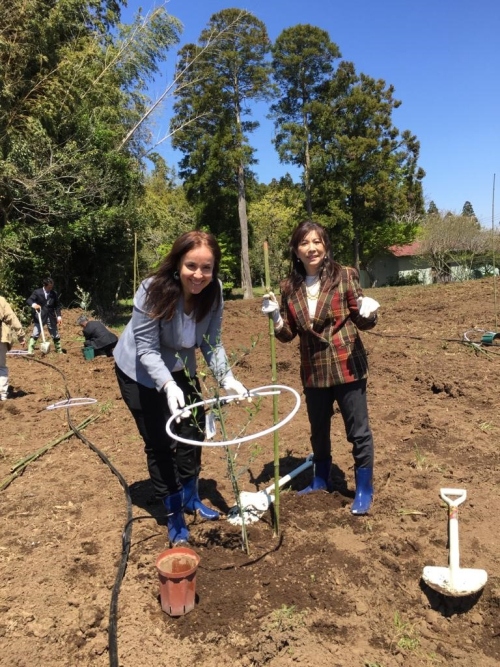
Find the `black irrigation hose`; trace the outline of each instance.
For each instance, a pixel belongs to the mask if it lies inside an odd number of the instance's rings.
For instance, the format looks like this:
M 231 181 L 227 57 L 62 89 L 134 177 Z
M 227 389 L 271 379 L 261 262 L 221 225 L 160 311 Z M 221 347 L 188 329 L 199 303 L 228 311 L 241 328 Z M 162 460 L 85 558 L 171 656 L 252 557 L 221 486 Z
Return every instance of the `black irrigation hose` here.
M 125 575 L 131 543 L 132 523 L 137 520 L 156 518 L 149 515 L 132 517 L 132 501 L 129 487 L 124 477 L 109 460 L 106 455 L 81 433 L 71 420 L 69 408 L 66 409 L 68 424 L 78 438 L 94 451 L 118 478 L 125 492 L 127 508 L 127 520 L 122 533 L 122 553 L 111 596 L 108 629 L 109 647 L 110 667 L 119 667 L 117 640 L 117 621 L 118 599 L 122 581 Z M 67 400 L 72 399 L 68 388 L 65 375 L 60 369 L 53 365 L 30 356 L 31 357 L 22 357 L 28 361 L 32 361 L 56 370 L 62 376 L 64 383 L 64 392 Z M 190 497 L 184 505 L 189 503 Z
M 122 536 L 122 552 L 120 561 L 112 592 L 110 604 L 108 632 L 109 644 L 109 654 L 111 667 L 118 667 L 119 663 L 118 657 L 117 640 L 117 620 L 118 598 L 122 581 L 126 571 L 131 542 L 133 516 L 132 515 L 132 501 L 129 487 L 121 473 L 116 469 L 103 452 L 102 452 L 78 430 L 72 421 L 69 414 L 69 408 L 67 408 L 67 417 L 69 425 L 77 437 L 94 451 L 118 478 L 124 490 L 126 499 L 127 511 L 127 521 Z
M 447 338 L 440 338 L 438 339 L 444 342 L 455 342 L 464 345 L 473 347 L 487 354 L 492 354 L 500 357 L 500 353 L 489 349 L 483 349 L 484 346 L 480 343 L 474 343 L 474 342 L 461 339 Z M 391 334 L 376 332 L 370 330 L 362 332 L 365 334 L 369 334 L 374 336 L 390 338 L 404 338 L 423 341 L 427 341 L 431 340 L 429 337 L 415 336 L 404 334 Z
M 69 408 L 66 409 L 68 424 L 78 438 L 94 451 L 118 478 L 125 492 L 127 508 L 127 520 L 122 535 L 122 552 L 120 561 L 112 592 L 110 605 L 108 631 L 109 645 L 109 654 L 111 667 L 118 667 L 119 663 L 117 645 L 117 615 L 118 597 L 122 581 L 125 574 L 131 544 L 132 524 L 134 520 L 145 518 L 154 518 L 149 516 L 132 518 L 132 501 L 129 487 L 123 475 L 117 470 L 104 453 L 100 450 L 80 432 L 71 419 L 70 415 Z M 54 369 L 63 377 L 66 398 L 69 400 L 71 396 L 67 386 L 65 375 L 61 370 L 52 364 L 31 357 L 27 359 Z

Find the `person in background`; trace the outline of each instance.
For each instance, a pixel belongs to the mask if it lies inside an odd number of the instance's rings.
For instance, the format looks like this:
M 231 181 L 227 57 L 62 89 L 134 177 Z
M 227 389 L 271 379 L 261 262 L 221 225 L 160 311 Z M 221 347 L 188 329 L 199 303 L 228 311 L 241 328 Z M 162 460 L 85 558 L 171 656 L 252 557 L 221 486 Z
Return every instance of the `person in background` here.
M 58 294 L 53 289 L 53 280 L 49 277 L 45 277 L 42 281 L 42 287 L 35 290 L 25 302 L 33 308 L 33 319 L 34 325 L 28 347 L 28 352 L 33 355 L 37 341 L 41 333 L 40 325 L 37 311 L 40 311 L 42 326 L 47 325 L 49 333 L 53 338 L 55 349 L 57 353 L 63 353 L 58 328 L 62 323 L 61 311 Z
M 333 260 L 329 238 L 325 229 L 319 224 L 308 219 L 297 226 L 289 242 L 292 264 L 291 274 L 282 284 L 282 296 L 281 311 L 274 293 L 265 294 L 261 311 L 273 319 L 276 338 L 282 342 L 291 342 L 298 334 L 300 341 L 301 375 L 310 425 L 313 454 L 313 478 L 311 484 L 299 493 L 304 494 L 321 490 L 332 491 L 330 477 L 332 462 L 330 429 L 334 402 L 338 404 L 344 423 L 347 439 L 352 445 L 355 468 L 356 494 L 351 510 L 354 515 L 367 514 L 373 500 L 373 481 L 374 448 L 372 432 L 369 425 L 366 394 L 368 366 L 366 353 L 357 330 L 367 330 L 375 327 L 379 305 L 373 298 L 363 296 L 356 270 L 341 265 Z
M 95 320 L 90 320 L 86 315 L 82 315 L 77 319 L 76 324 L 82 327 L 84 337 L 85 337 L 84 347 L 94 347 L 94 356 L 105 356 L 109 357 L 113 356 L 113 350 L 118 341 L 118 337 L 108 329 L 102 322 Z
M 19 342 L 24 349 L 26 346 L 25 333 L 21 324 L 18 318 L 5 298 L 0 296 L 0 401 L 7 401 L 9 383 L 8 376 L 8 370 L 6 362 L 6 355 L 12 346 L 12 330 L 16 333 Z
M 144 442 L 149 473 L 157 498 L 161 499 L 167 512 L 168 535 L 172 544 L 187 542 L 189 535 L 184 516 L 184 510 L 210 520 L 219 519 L 219 513 L 201 502 L 198 489 L 198 480 L 201 468 L 201 446 L 189 445 L 173 440 L 166 432 L 166 423 L 172 415 L 176 414 L 177 434 L 186 439 L 203 442 L 206 417 L 203 410 L 192 411 L 183 410 L 186 405 L 200 401 L 201 388 L 196 372 L 196 348 L 200 350 L 218 383 L 230 394 L 248 395 L 247 389 L 232 375 L 221 339 L 221 325 L 223 309 L 222 285 L 218 278 L 221 251 L 214 236 L 201 231 L 183 233 L 174 243 L 172 249 L 155 272 L 141 284 L 134 297 L 133 314 L 114 350 L 117 377 L 122 396 L 133 416 Z

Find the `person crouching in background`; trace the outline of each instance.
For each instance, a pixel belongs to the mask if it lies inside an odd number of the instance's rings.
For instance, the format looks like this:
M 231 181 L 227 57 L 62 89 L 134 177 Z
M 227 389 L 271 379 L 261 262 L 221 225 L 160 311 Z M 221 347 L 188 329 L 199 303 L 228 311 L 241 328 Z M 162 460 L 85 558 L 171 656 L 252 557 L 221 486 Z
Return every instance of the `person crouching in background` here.
M 102 322 L 95 320 L 90 320 L 86 315 L 82 315 L 77 319 L 76 324 L 82 327 L 84 337 L 85 337 L 84 347 L 90 347 L 94 348 L 94 355 L 112 357 L 114 348 L 118 341 L 118 337 L 105 326 Z

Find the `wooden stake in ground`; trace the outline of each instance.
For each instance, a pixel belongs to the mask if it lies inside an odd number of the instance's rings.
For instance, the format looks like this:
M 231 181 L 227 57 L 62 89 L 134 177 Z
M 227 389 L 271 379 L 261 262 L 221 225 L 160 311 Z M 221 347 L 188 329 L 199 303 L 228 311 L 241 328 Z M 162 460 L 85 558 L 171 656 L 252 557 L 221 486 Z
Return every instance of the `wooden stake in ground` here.
M 274 473 L 275 489 L 274 494 L 275 498 L 274 503 L 274 532 L 275 536 L 279 536 L 279 520 L 280 492 L 279 481 L 280 477 L 279 468 L 279 439 L 278 430 L 274 430 Z M 276 350 L 276 345 L 273 320 L 269 313 L 269 329 L 271 356 L 272 383 L 277 385 Z M 268 293 L 271 289 L 269 263 L 269 252 L 267 240 L 263 245 L 264 255 L 265 277 L 265 288 Z M 278 394 L 273 394 L 273 425 L 277 424 L 279 420 L 278 413 Z

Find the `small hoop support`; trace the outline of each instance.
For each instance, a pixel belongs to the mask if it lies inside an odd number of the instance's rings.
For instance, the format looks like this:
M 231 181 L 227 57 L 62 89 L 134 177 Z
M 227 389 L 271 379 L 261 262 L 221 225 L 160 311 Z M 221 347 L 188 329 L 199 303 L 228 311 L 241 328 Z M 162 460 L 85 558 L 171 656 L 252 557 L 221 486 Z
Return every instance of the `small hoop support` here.
M 68 407 L 75 407 L 93 404 L 97 403 L 97 399 L 85 397 L 80 398 L 72 398 L 61 401 L 51 405 L 46 408 L 47 410 L 51 410 Z
M 180 411 L 173 414 L 168 420 L 166 426 L 167 434 L 173 439 L 186 444 L 198 446 L 217 447 L 238 444 L 262 437 L 277 430 L 290 421 L 296 414 L 300 406 L 301 401 L 300 396 L 297 391 L 289 387 L 282 385 L 268 385 L 249 390 L 247 395 L 242 396 L 232 395 L 216 398 L 207 399 L 185 407 Z M 222 404 L 231 402 L 235 400 L 241 400 L 249 396 L 268 396 L 281 393 L 281 391 L 287 391 L 293 394 L 296 400 L 295 405 L 290 413 L 281 421 L 269 428 L 254 434 L 245 436 L 227 441 L 210 443 L 205 441 L 197 441 L 184 438 L 174 433 L 171 429 L 171 425 L 174 419 L 177 418 L 182 411 L 187 410 L 191 411 L 197 407 L 211 405 L 218 401 Z

